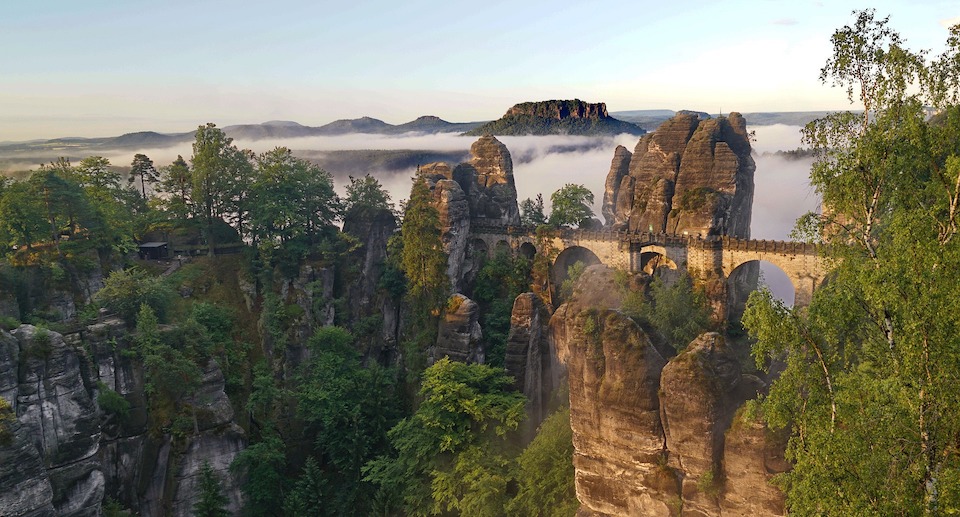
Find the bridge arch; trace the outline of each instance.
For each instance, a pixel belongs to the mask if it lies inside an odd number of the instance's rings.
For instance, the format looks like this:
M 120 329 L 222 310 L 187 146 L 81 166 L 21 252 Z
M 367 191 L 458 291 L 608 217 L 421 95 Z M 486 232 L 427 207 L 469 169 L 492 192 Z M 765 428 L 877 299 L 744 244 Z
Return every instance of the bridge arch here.
M 485 240 L 480 238 L 472 238 L 469 243 L 469 257 L 481 257 L 485 259 L 489 258 L 489 249 L 487 244 Z
M 737 265 L 726 277 L 725 281 L 726 313 L 725 318 L 732 324 L 738 324 L 742 318 L 748 296 L 753 291 L 765 285 L 775 297 L 784 302 L 787 307 L 795 306 L 797 294 L 801 289 L 790 276 L 779 265 L 767 260 L 756 259 L 746 260 Z
M 560 252 L 554 262 L 551 274 L 554 287 L 559 287 L 568 277 L 568 268 L 578 262 L 582 262 L 585 266 L 589 266 L 602 263 L 600 259 L 594 252 L 587 248 L 580 246 L 570 246 Z
M 677 264 L 671 260 L 664 254 L 658 251 L 650 250 L 641 252 L 639 262 L 639 269 L 644 272 L 651 275 L 655 273 L 658 268 L 662 267 L 666 267 L 672 270 L 677 270 Z
M 521 256 L 531 261 L 535 256 L 537 252 L 536 248 L 533 243 L 528 242 L 524 242 L 519 245 L 518 251 Z

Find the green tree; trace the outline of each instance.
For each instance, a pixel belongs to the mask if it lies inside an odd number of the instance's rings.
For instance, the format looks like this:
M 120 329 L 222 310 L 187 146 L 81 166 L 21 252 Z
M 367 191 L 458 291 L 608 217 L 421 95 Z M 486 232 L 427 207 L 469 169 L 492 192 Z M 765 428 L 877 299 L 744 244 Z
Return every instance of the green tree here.
M 296 393 L 298 405 L 297 413 L 307 425 L 308 435 L 312 436 L 315 453 L 324 460 L 329 476 L 327 483 L 330 488 L 323 504 L 333 514 L 364 513 L 372 499 L 374 486 L 362 480 L 361 467 L 386 450 L 387 433 L 399 417 L 396 401 L 393 374 L 375 364 L 365 368 L 361 365 L 359 353 L 353 347 L 354 336 L 340 327 L 322 327 L 310 340 L 311 356 L 302 369 Z
M 226 496 L 222 493 L 221 482 L 218 478 L 217 474 L 213 469 L 208 462 L 204 462 L 199 473 L 199 481 L 198 485 L 199 495 L 198 499 L 193 508 L 195 517 L 226 517 L 230 514 L 225 508 L 229 501 Z
M 530 287 L 531 261 L 521 256 L 512 256 L 507 250 L 498 250 L 494 257 L 484 263 L 477 275 L 474 285 L 472 296 L 480 306 L 483 332 L 482 340 L 487 364 L 497 367 L 502 367 L 505 359 L 506 344 L 510 329 L 512 312 L 514 301 L 520 294 L 528 291 Z
M 537 194 L 535 199 L 528 198 L 521 201 L 519 205 L 521 224 L 526 227 L 537 227 L 547 223 L 547 218 L 544 213 L 544 203 L 542 194 Z
M 255 238 L 261 245 L 281 248 L 289 246 L 291 242 L 300 241 L 308 251 L 309 246 L 319 241 L 319 236 L 322 231 L 330 228 L 340 213 L 339 199 L 335 193 L 331 176 L 320 168 L 304 160 L 294 157 L 289 149 L 280 147 L 258 156 L 256 179 L 252 186 L 252 196 L 256 201 L 251 208 L 251 217 Z
M 772 358 L 786 365 L 761 407 L 769 426 L 792 430 L 786 453 L 795 468 L 780 478 L 791 513 L 806 515 L 947 515 L 960 512 L 960 454 L 954 438 L 960 434 L 960 418 L 955 405 L 955 388 L 960 376 L 960 317 L 955 309 L 960 303 L 960 249 L 954 237 L 960 192 L 960 108 L 952 103 L 957 93 L 944 85 L 957 85 L 958 43 L 951 39 L 946 52 L 924 67 L 922 54 L 905 49 L 898 34 L 870 10 L 855 12 L 855 22 L 833 34 L 834 54 L 822 71 L 821 79 L 842 87 L 867 108 L 863 114 L 836 113 L 807 125 L 803 138 L 815 153 L 811 182 L 824 201 L 823 214 L 806 216 L 797 227 L 799 236 L 818 241 L 833 269 L 829 282 L 816 291 L 809 308 L 787 308 L 763 291 L 751 295 L 743 322 L 757 342 L 753 350 L 759 366 L 766 367 Z M 928 119 L 924 104 L 936 105 L 938 115 Z
M 544 420 L 535 438 L 524 450 L 517 460 L 515 477 L 519 486 L 516 496 L 509 503 L 506 509 L 508 514 L 520 517 L 572 517 L 580 506 L 575 494 L 575 470 L 573 464 L 573 447 L 569 408 L 563 408 Z
M 284 500 L 284 513 L 291 516 L 318 517 L 330 514 L 326 505 L 325 497 L 329 492 L 324 474 L 314 457 L 308 457 L 304 465 L 303 471 Z M 347 513 L 351 513 L 348 509 Z
M 115 270 L 105 279 L 103 288 L 95 294 L 95 300 L 104 307 L 116 313 L 127 322 L 130 327 L 136 327 L 138 314 L 143 304 L 149 306 L 154 315 L 162 321 L 166 321 L 166 314 L 173 296 L 173 290 L 164 282 L 162 278 L 151 276 L 139 269 Z
M 234 170 L 238 163 L 237 156 L 239 152 L 232 144 L 232 140 L 212 122 L 198 127 L 193 145 L 191 199 L 209 248 L 209 254 L 213 257 L 216 247 L 216 224 L 222 222 L 229 211 L 233 189 L 233 181 L 236 175 Z
M 49 227 L 46 222 L 43 204 L 36 190 L 28 182 L 15 182 L 7 186 L 0 195 L 0 236 L 5 237 L 4 245 L 15 246 L 25 246 L 28 250 L 44 236 L 49 236 Z
M 711 310 L 704 291 L 694 286 L 690 275 L 685 271 L 681 271 L 679 277 L 670 282 L 666 281 L 662 275 L 656 275 L 645 292 L 627 290 L 623 306 L 623 311 L 645 327 L 651 327 L 662 336 L 678 351 L 683 349 L 699 335 L 711 328 Z
M 182 156 L 178 155 L 177 159 L 170 165 L 161 169 L 161 178 L 158 190 L 169 195 L 164 204 L 167 210 L 179 220 L 181 225 L 185 224 L 192 210 L 192 197 L 193 185 L 192 172 L 189 166 Z
M 583 223 L 591 218 L 594 214 L 590 206 L 594 201 L 593 193 L 583 185 L 577 184 L 567 184 L 551 195 L 552 208 L 548 223 L 556 227 L 580 227 Z
M 402 256 L 402 266 L 408 282 L 408 292 L 414 297 L 427 299 L 435 306 L 445 298 L 449 282 L 446 275 L 447 259 L 440 237 L 440 218 L 429 189 L 424 179 L 418 178 L 413 185 L 410 198 L 405 208 L 401 232 L 403 241 Z
M 245 475 L 245 482 L 241 488 L 247 497 L 246 508 L 253 515 L 276 516 L 282 515 L 283 506 L 289 483 L 284 474 L 286 466 L 285 443 L 278 433 L 271 427 L 267 427 L 263 432 L 260 440 L 252 444 L 238 454 L 230 468 Z
M 159 173 L 155 167 L 153 161 L 144 154 L 136 153 L 133 159 L 127 180 L 130 186 L 134 186 L 135 182 L 139 179 L 141 188 L 141 192 L 144 200 L 147 200 L 146 189 L 146 184 L 151 183 L 151 184 L 159 182 Z
M 396 425 L 388 434 L 395 455 L 383 456 L 369 463 L 365 469 L 366 479 L 381 486 L 381 491 L 391 496 L 396 507 L 408 515 L 427 515 L 459 510 L 462 515 L 486 515 L 501 510 L 509 474 L 503 451 L 506 446 L 504 438 L 509 431 L 515 430 L 524 417 L 525 398 L 512 389 L 512 379 L 502 370 L 485 365 L 460 363 L 444 358 L 425 370 L 420 395 L 422 401 L 416 412 Z
M 377 179 L 368 174 L 360 178 L 349 177 L 350 182 L 346 187 L 346 195 L 343 208 L 345 216 L 375 213 L 380 210 L 388 210 L 393 211 L 393 205 L 390 201 L 390 196 Z

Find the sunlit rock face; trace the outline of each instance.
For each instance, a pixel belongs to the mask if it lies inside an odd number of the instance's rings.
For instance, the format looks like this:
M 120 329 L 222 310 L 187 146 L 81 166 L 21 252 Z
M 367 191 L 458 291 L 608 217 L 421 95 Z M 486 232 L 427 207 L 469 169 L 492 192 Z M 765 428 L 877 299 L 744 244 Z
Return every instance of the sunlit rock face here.
M 618 229 L 708 235 L 726 235 L 748 239 L 750 225 L 754 186 L 753 176 L 756 167 L 753 159 L 745 121 L 739 113 L 704 120 L 691 113 L 681 113 L 663 123 L 655 132 L 642 136 L 630 157 L 625 150 L 617 149 L 607 180 L 603 207 L 608 226 Z M 623 173 L 623 161 L 629 159 L 628 175 Z
M 519 225 L 519 213 L 512 158 L 506 146 L 494 137 L 489 135 L 482 137 L 471 145 L 471 161 L 458 165 L 453 171 L 453 179 L 461 186 L 468 200 L 470 216 L 473 222 L 494 225 Z
M 661 515 L 784 515 L 782 493 L 768 483 L 773 474 L 784 470 L 783 446 L 761 425 L 737 415 L 738 408 L 766 388 L 760 379 L 742 373 L 738 359 L 719 333 L 704 333 L 669 360 L 652 344 L 642 329 L 631 319 L 618 310 L 622 301 L 611 269 L 599 265 L 588 267 L 569 300 L 558 308 L 548 323 L 548 341 L 567 374 L 575 454 L 576 486 L 582 516 Z M 516 322 L 517 334 L 525 332 L 526 320 Z

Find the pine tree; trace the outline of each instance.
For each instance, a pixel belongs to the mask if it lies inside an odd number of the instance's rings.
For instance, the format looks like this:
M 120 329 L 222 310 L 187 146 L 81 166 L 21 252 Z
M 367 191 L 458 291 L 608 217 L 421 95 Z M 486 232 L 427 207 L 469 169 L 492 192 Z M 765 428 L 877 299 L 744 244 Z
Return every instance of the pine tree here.
M 228 499 L 222 492 L 220 481 L 209 463 L 204 462 L 200 470 L 199 477 L 199 497 L 194 507 L 195 517 L 225 517 L 230 514 L 224 508 L 228 503 Z

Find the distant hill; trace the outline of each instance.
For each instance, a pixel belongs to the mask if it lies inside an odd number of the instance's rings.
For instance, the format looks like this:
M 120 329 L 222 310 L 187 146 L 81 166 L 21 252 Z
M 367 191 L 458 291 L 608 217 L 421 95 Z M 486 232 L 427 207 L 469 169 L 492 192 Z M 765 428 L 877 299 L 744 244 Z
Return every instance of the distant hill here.
M 611 117 L 608 113 L 604 103 L 587 103 L 577 99 L 572 100 L 554 100 L 538 102 L 525 102 L 512 107 L 499 119 L 482 125 L 463 134 L 470 136 L 495 135 L 554 135 L 558 134 L 581 135 L 612 135 L 624 133 L 639 135 L 646 131 L 634 124 Z

